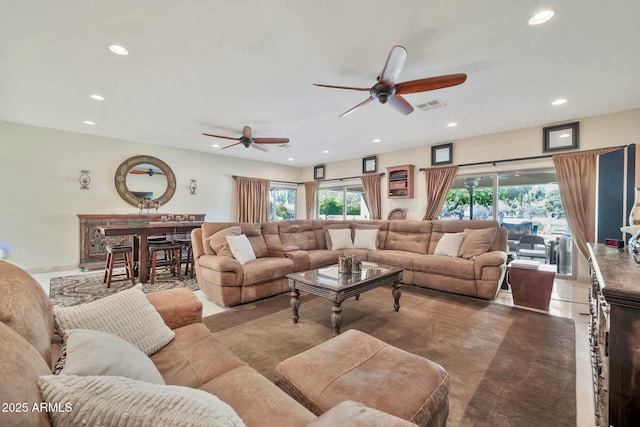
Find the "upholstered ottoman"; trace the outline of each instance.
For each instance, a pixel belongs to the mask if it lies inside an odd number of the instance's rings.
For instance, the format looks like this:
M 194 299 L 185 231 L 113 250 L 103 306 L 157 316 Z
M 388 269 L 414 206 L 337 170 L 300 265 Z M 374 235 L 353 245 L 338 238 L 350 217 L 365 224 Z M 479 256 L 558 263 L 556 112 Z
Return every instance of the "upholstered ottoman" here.
M 403 351 L 365 333 L 353 329 L 279 363 L 275 369 L 275 383 L 290 395 L 318 416 L 343 401 L 352 400 L 412 422 L 420 426 L 444 426 L 449 412 L 448 395 L 450 388 L 450 376 L 441 366 L 425 358 Z

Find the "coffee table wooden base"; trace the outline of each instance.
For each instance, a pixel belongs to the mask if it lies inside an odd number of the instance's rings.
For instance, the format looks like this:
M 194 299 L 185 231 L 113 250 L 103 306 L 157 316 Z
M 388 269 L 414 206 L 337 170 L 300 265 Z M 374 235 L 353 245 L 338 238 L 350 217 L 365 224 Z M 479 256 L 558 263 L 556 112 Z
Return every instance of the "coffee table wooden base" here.
M 289 277 L 290 294 L 291 298 L 290 304 L 292 309 L 292 317 L 293 323 L 298 323 L 299 317 L 299 308 L 301 303 L 300 296 L 300 290 L 328 299 L 333 303 L 332 307 L 331 320 L 333 327 L 333 336 L 338 336 L 341 332 L 342 318 L 342 302 L 348 298 L 354 297 L 358 300 L 361 293 L 389 284 L 393 284 L 392 294 L 394 301 L 393 307 L 395 312 L 399 311 L 400 305 L 402 272 L 400 271 L 392 276 L 367 282 L 363 282 L 343 290 L 336 291 L 314 285 L 303 283 Z

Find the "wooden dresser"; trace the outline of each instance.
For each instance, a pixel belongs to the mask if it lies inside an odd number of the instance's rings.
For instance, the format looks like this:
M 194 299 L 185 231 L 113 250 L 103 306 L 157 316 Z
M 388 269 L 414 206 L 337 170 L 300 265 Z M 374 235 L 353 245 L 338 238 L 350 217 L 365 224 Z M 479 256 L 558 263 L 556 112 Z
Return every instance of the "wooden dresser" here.
M 598 426 L 627 426 L 638 425 L 640 418 L 640 269 L 626 250 L 606 247 L 602 244 L 589 244 L 591 278 L 590 301 L 590 338 L 595 398 L 596 422 Z
M 186 217 L 198 221 L 204 221 L 205 214 L 171 214 L 163 213 L 161 214 L 78 214 L 79 222 L 79 238 L 80 258 L 78 267 L 86 271 L 95 268 L 103 268 L 106 260 L 106 246 L 110 244 L 125 244 L 132 245 L 131 236 L 118 236 L 104 237 L 97 228 L 98 226 L 109 225 L 128 225 L 145 224 L 151 221 L 160 221 L 164 218 L 170 217 Z

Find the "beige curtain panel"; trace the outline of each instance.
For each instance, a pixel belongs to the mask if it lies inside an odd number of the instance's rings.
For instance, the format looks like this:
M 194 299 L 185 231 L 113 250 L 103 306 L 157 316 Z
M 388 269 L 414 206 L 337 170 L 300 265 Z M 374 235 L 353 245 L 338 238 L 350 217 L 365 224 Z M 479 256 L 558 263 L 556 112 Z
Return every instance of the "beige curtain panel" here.
M 425 171 L 426 185 L 426 211 L 423 220 L 436 220 L 445 202 L 446 197 L 455 177 L 458 168 L 457 164 L 452 166 L 427 168 Z
M 363 185 L 365 197 L 365 202 L 371 215 L 371 219 L 381 219 L 381 181 L 382 177 L 378 172 L 373 174 L 361 175 L 361 180 Z
M 311 219 L 311 216 L 315 200 L 316 192 L 318 187 L 318 183 L 319 182 L 315 181 L 304 182 L 305 190 L 306 214 L 306 219 Z
M 583 256 L 588 259 L 588 242 L 595 242 L 596 192 L 596 181 L 597 159 L 598 155 L 617 150 L 623 147 L 608 148 L 561 154 L 556 154 L 552 156 L 555 166 L 557 179 L 561 198 L 573 239 Z
M 270 181 L 262 179 L 240 177 L 236 177 L 236 185 L 238 200 L 238 222 L 261 222 L 268 221 L 268 209 L 269 203 Z

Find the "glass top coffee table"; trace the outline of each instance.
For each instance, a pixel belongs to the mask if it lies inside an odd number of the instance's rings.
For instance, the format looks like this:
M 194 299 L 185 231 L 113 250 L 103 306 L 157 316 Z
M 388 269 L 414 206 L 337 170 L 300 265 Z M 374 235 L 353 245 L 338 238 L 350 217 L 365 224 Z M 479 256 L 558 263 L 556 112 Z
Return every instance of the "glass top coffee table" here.
M 342 302 L 348 298 L 353 297 L 359 298 L 360 294 L 378 287 L 388 285 L 393 285 L 392 293 L 394 300 L 394 311 L 398 311 L 400 307 L 399 303 L 401 292 L 402 269 L 369 262 L 363 262 L 361 274 L 348 274 L 338 273 L 338 264 L 307 271 L 289 274 L 287 276 L 291 290 L 292 322 L 297 323 L 299 318 L 298 311 L 301 303 L 300 298 L 300 290 L 328 299 L 333 303 L 331 318 L 334 329 L 333 336 L 339 335 L 342 321 Z

